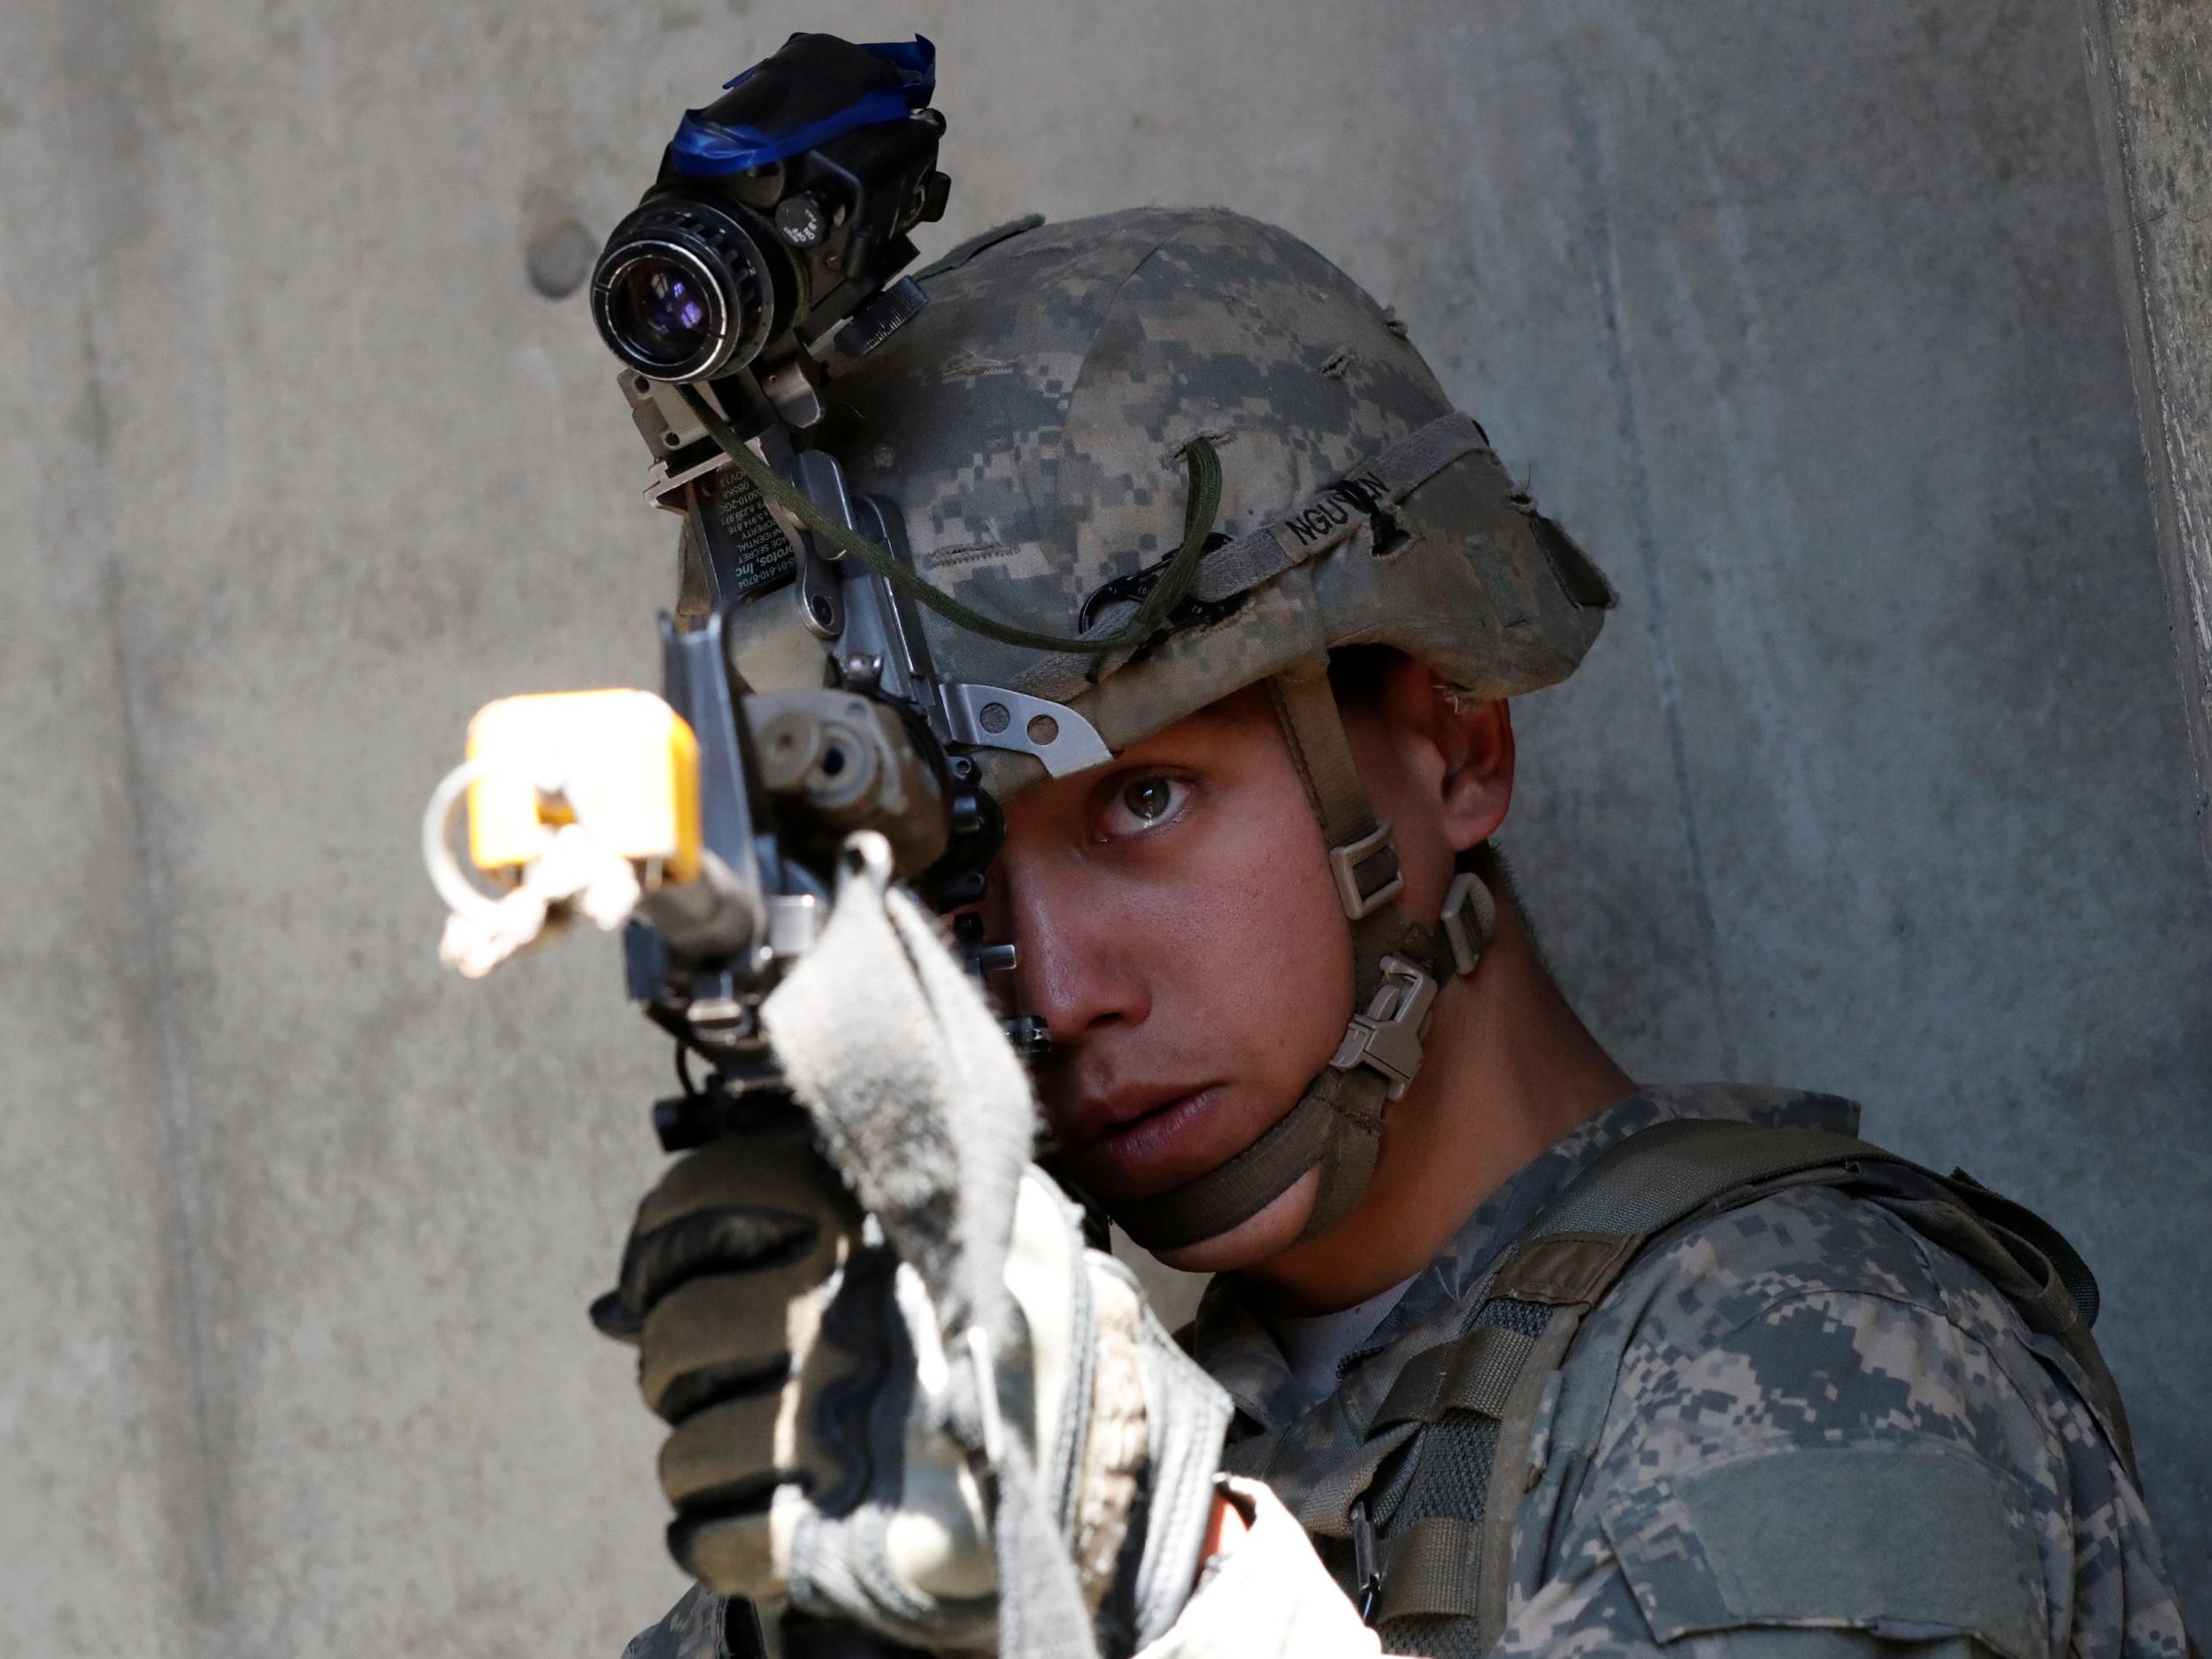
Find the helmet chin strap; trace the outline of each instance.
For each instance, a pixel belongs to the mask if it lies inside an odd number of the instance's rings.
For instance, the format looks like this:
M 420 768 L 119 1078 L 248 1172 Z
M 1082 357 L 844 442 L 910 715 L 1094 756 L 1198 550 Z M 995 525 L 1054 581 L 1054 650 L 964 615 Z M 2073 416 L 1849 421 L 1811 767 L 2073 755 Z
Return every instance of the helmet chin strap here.
M 1395 904 L 1405 885 L 1388 825 L 1376 820 L 1359 779 L 1328 674 L 1325 657 L 1296 665 L 1269 681 L 1276 710 L 1328 849 L 1329 870 L 1348 920 L 1355 973 L 1355 1011 L 1333 1056 L 1288 1113 L 1250 1146 L 1218 1167 L 1165 1193 L 1112 1205 L 1113 1216 L 1137 1243 L 1156 1251 L 1179 1248 L 1227 1232 L 1256 1214 L 1317 1166 L 1320 1186 L 1300 1240 L 1325 1233 L 1345 1217 L 1365 1192 L 1375 1164 L 1386 1103 L 1402 1095 L 1417 1073 L 1438 987 L 1446 975 L 1471 973 L 1494 928 L 1494 896 L 1471 870 L 1456 874 L 1435 925 L 1416 922 Z

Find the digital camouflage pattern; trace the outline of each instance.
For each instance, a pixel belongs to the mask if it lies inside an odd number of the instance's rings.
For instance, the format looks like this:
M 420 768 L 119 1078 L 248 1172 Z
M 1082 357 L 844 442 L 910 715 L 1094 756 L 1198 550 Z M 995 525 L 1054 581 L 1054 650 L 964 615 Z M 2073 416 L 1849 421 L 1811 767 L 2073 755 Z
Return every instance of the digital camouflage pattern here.
M 1394 644 L 1482 697 L 1519 695 L 1566 676 L 1593 642 L 1612 595 L 1594 569 L 1519 489 L 1484 442 L 1385 512 L 1366 512 L 1361 466 L 1452 409 L 1434 378 L 1388 313 L 1321 256 L 1286 232 L 1221 211 L 1138 209 L 1005 235 L 926 276 L 930 304 L 876 353 L 834 373 L 817 442 L 840 457 L 853 488 L 898 504 L 917 568 L 954 597 L 1000 620 L 1071 635 L 1102 588 L 1164 562 L 1182 540 L 1187 482 L 1181 447 L 1202 435 L 1217 448 L 1225 481 L 1216 530 L 1234 539 L 1311 500 L 1308 520 L 1276 533 L 1293 567 L 1204 612 L 1190 614 L 1161 646 L 1091 686 L 1087 658 L 1004 646 L 927 613 L 926 641 L 941 672 L 1071 703 L 1117 750 L 1215 699 L 1340 643 Z M 784 671 L 819 677 L 820 648 L 802 634 L 788 592 L 777 591 L 741 609 L 730 623 L 735 658 L 758 685 Z M 995 750 L 989 780 L 1002 794 L 1034 776 L 1033 761 Z
M 1701 1653 L 1877 1654 L 1896 1642 L 2016 1659 L 2179 1659 L 2185 1648 L 2178 1607 L 2140 1498 L 2069 1361 L 1976 1271 L 1881 1205 L 1824 1187 L 1795 1187 L 1686 1228 L 1640 1261 L 1589 1317 L 1550 1400 L 1595 1400 L 1598 1430 L 1581 1455 L 1539 1417 L 1527 1493 L 1516 1517 L 1510 1607 L 1498 1656 L 1638 1655 L 1694 1636 Z M 1308 1409 L 1279 1350 L 1227 1278 L 1211 1286 L 1187 1340 L 1240 1406 L 1229 1466 L 1262 1477 L 1308 1524 L 1406 1359 L 1460 1331 L 1509 1243 L 1601 1152 L 1663 1118 L 1735 1118 L 1852 1132 L 1857 1109 L 1826 1097 L 1709 1086 L 1644 1092 L 1590 1118 L 1487 1200 L 1342 1369 L 1340 1392 Z M 1423 1652 L 1425 1632 L 1415 1624 L 1382 1632 L 1389 1651 Z M 1348 1546 L 1325 1536 L 1316 1540 L 1340 1577 L 1349 1571 Z

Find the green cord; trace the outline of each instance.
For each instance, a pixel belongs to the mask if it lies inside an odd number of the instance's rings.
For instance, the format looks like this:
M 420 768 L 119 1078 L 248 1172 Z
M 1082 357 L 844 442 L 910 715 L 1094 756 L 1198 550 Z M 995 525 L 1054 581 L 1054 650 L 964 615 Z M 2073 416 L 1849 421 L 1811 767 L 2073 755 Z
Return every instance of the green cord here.
M 1145 645 L 1194 586 L 1202 557 L 1219 508 L 1222 480 L 1218 457 L 1210 440 L 1194 437 L 1181 450 L 1190 476 L 1183 541 L 1126 627 L 1114 634 L 1091 638 L 1042 634 L 1000 620 L 958 602 L 855 531 L 835 521 L 803 492 L 783 479 L 742 440 L 692 385 L 678 385 L 678 394 L 741 472 L 763 493 L 837 549 L 954 624 L 988 639 L 1023 649 L 1094 657 L 1094 673 L 1107 653 Z

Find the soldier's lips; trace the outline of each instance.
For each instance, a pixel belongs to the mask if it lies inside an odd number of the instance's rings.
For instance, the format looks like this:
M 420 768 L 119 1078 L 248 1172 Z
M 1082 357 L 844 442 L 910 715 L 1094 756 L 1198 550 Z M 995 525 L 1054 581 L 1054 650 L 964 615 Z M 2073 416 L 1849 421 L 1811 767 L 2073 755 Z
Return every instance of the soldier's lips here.
M 1093 1133 L 1079 1138 L 1068 1151 L 1081 1164 L 1085 1181 L 1102 1198 L 1110 1200 L 1153 1195 L 1205 1172 L 1215 1161 L 1203 1143 L 1208 1123 L 1222 1102 L 1223 1087 L 1216 1083 L 1148 1102 L 1110 1102 L 1097 1114 L 1106 1119 Z

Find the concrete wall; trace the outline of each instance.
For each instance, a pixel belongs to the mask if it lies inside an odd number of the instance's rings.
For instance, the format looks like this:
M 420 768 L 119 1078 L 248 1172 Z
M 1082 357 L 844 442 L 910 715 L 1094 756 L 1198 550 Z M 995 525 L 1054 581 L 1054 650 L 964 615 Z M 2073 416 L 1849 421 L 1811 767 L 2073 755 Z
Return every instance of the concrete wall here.
M 2185 720 L 2195 763 L 2197 817 L 2212 853 L 2212 9 L 2187 0 L 2078 0 L 2093 114 L 2107 187 L 2158 546 L 2180 660 Z
M 2202 1308 L 2212 1171 L 2197 1136 L 2212 1069 L 2212 934 L 2070 0 L 1870 4 L 1076 4 L 775 6 L 704 0 L 18 0 L 0 11 L 0 1643 L 63 1655 L 608 1654 L 678 1591 L 626 1362 L 582 1317 L 656 1158 L 642 1115 L 666 1056 L 620 1002 L 611 949 L 577 945 L 474 988 L 440 977 L 412 819 L 477 703 L 502 692 L 652 678 L 651 613 L 670 594 L 669 523 L 635 503 L 641 457 L 579 297 L 541 299 L 526 279 L 533 231 L 565 214 L 601 234 L 635 196 L 679 109 L 803 24 L 873 35 L 920 26 L 941 43 L 956 234 L 1035 206 L 1061 216 L 1146 199 L 1223 202 L 1294 226 L 1402 311 L 1442 375 L 1622 587 L 1624 605 L 1584 676 L 1523 711 L 1524 787 L 1509 836 L 1561 977 L 1632 1069 L 1658 1077 L 1733 1073 L 1858 1093 L 1875 1134 L 2045 1206 L 2105 1274 L 2108 1333 L 2177 1567 L 2212 1624 L 2212 1441 L 2191 1386 L 2212 1364 Z

